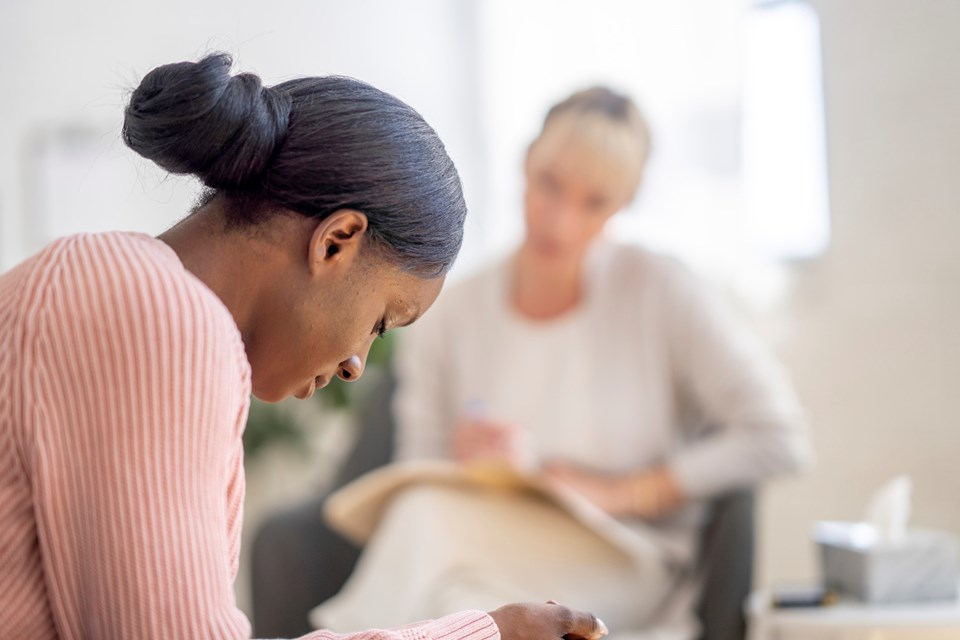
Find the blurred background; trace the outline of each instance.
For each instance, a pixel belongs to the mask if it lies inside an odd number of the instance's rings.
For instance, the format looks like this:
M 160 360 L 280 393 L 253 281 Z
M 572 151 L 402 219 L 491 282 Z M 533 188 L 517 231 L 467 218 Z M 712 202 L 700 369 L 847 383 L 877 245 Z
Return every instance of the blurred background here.
M 520 229 L 521 158 L 548 106 L 577 88 L 601 82 L 631 94 L 641 105 L 653 126 L 654 152 L 639 199 L 616 220 L 610 232 L 678 255 L 727 292 L 789 369 L 809 414 L 819 461 L 812 473 L 772 484 L 761 496 L 757 579 L 761 585 L 810 579 L 818 572 L 810 531 L 816 519 L 859 519 L 873 490 L 896 473 L 910 473 L 914 482 L 913 523 L 960 533 L 960 464 L 960 72 L 960 2 L 953 0 L 821 0 L 759 3 L 742 0 L 354 0 L 276 0 L 270 4 L 219 0 L 116 1 L 6 0 L 0 4 L 0 270 L 6 270 L 58 236 L 81 231 L 132 229 L 158 234 L 188 212 L 198 189 L 192 181 L 163 175 L 124 147 L 118 135 L 127 93 L 152 67 L 222 49 L 235 55 L 236 69 L 259 73 L 268 85 L 298 75 L 342 74 L 360 78 L 409 102 L 437 129 L 460 170 L 471 211 L 464 250 L 452 277 L 460 277 L 515 245 Z M 260 455 L 249 459 L 248 531 L 264 509 L 317 489 L 342 444 L 315 446 L 313 457 L 300 456 L 301 475 L 287 481 Z M 298 421 L 323 419 L 302 408 Z M 330 438 L 329 426 L 310 436 Z

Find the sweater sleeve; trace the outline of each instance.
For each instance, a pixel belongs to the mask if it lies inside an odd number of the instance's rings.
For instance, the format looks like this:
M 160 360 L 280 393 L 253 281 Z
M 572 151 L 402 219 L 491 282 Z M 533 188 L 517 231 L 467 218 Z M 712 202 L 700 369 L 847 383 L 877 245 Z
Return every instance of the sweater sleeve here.
M 327 631 L 318 631 L 305 636 L 300 640 L 500 640 L 500 634 L 495 622 L 487 613 L 472 610 L 457 613 L 433 620 L 420 622 L 397 629 L 389 630 L 377 629 L 347 634 L 337 634 Z
M 690 443 L 671 458 L 669 465 L 685 494 L 693 498 L 707 497 L 734 488 L 751 485 L 774 476 L 799 470 L 812 462 L 813 454 L 803 414 L 786 374 L 713 293 L 709 292 L 680 267 L 665 291 L 671 353 L 682 394 L 692 400 L 713 431 L 705 437 Z
M 46 299 L 33 324 L 35 366 L 28 387 L 38 420 L 35 447 L 31 457 L 37 526 L 56 625 L 65 637 L 130 638 L 240 638 L 249 635 L 249 623 L 235 605 L 231 579 L 235 572 L 236 542 L 231 525 L 238 526 L 242 476 L 239 425 L 245 412 L 245 384 L 236 329 L 228 313 L 211 294 L 172 269 L 135 255 L 138 247 L 116 238 L 79 239 L 66 246 L 46 287 Z

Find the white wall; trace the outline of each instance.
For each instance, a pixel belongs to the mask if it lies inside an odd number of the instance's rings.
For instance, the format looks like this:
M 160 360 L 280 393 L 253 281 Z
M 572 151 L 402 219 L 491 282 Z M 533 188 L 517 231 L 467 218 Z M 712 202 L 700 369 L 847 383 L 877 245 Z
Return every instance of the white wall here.
M 221 0 L 167 0 L 160 2 L 109 0 L 4 0 L 0 5 L 0 76 L 3 96 L 0 111 L 0 270 L 8 268 L 40 248 L 32 228 L 22 160 L 30 140 L 43 126 L 86 124 L 105 127 L 112 143 L 106 153 L 133 156 L 118 139 L 126 93 L 152 67 L 172 61 L 195 59 L 211 49 L 233 52 L 238 70 L 258 72 L 269 85 L 293 76 L 335 73 L 357 77 L 394 94 L 417 108 L 441 135 L 460 171 L 471 203 L 482 201 L 479 179 L 482 140 L 474 124 L 477 120 L 470 4 L 440 0 L 367 0 L 348 2 L 329 0 L 280 0 L 270 3 Z M 130 195 L 130 226 L 158 232 L 187 212 L 195 186 L 180 180 L 165 181 L 143 161 L 122 190 Z
M 953 0 L 815 0 L 822 24 L 833 231 L 833 243 L 826 256 L 798 270 L 789 300 L 779 312 L 763 318 L 794 376 L 811 416 L 820 464 L 810 477 L 781 483 L 766 493 L 763 505 L 760 578 L 765 582 L 814 577 L 817 559 L 807 537 L 811 522 L 819 518 L 860 518 L 871 490 L 895 473 L 908 472 L 915 480 L 914 523 L 960 532 L 960 249 L 960 3 Z

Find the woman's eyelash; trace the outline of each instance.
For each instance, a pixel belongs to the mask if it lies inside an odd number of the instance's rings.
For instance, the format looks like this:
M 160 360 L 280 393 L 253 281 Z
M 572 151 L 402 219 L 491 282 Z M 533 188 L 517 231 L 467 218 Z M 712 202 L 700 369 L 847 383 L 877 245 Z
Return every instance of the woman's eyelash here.
M 379 338 L 384 338 L 387 330 L 386 325 L 385 319 L 382 319 L 378 325 L 376 330 Z

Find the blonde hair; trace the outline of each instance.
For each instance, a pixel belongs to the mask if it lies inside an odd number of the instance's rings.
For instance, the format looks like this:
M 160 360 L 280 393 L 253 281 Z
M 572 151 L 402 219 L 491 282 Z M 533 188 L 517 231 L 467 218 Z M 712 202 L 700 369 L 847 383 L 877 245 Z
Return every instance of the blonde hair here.
M 651 143 L 648 125 L 637 105 L 628 97 L 602 86 L 596 86 L 576 92 L 550 109 L 538 136 L 531 145 L 531 151 L 536 147 L 544 146 L 554 149 L 573 143 L 585 151 L 598 163 L 597 168 L 605 173 L 609 179 L 616 179 L 626 193 L 626 201 L 631 200 L 639 187 L 644 167 L 649 156 Z

